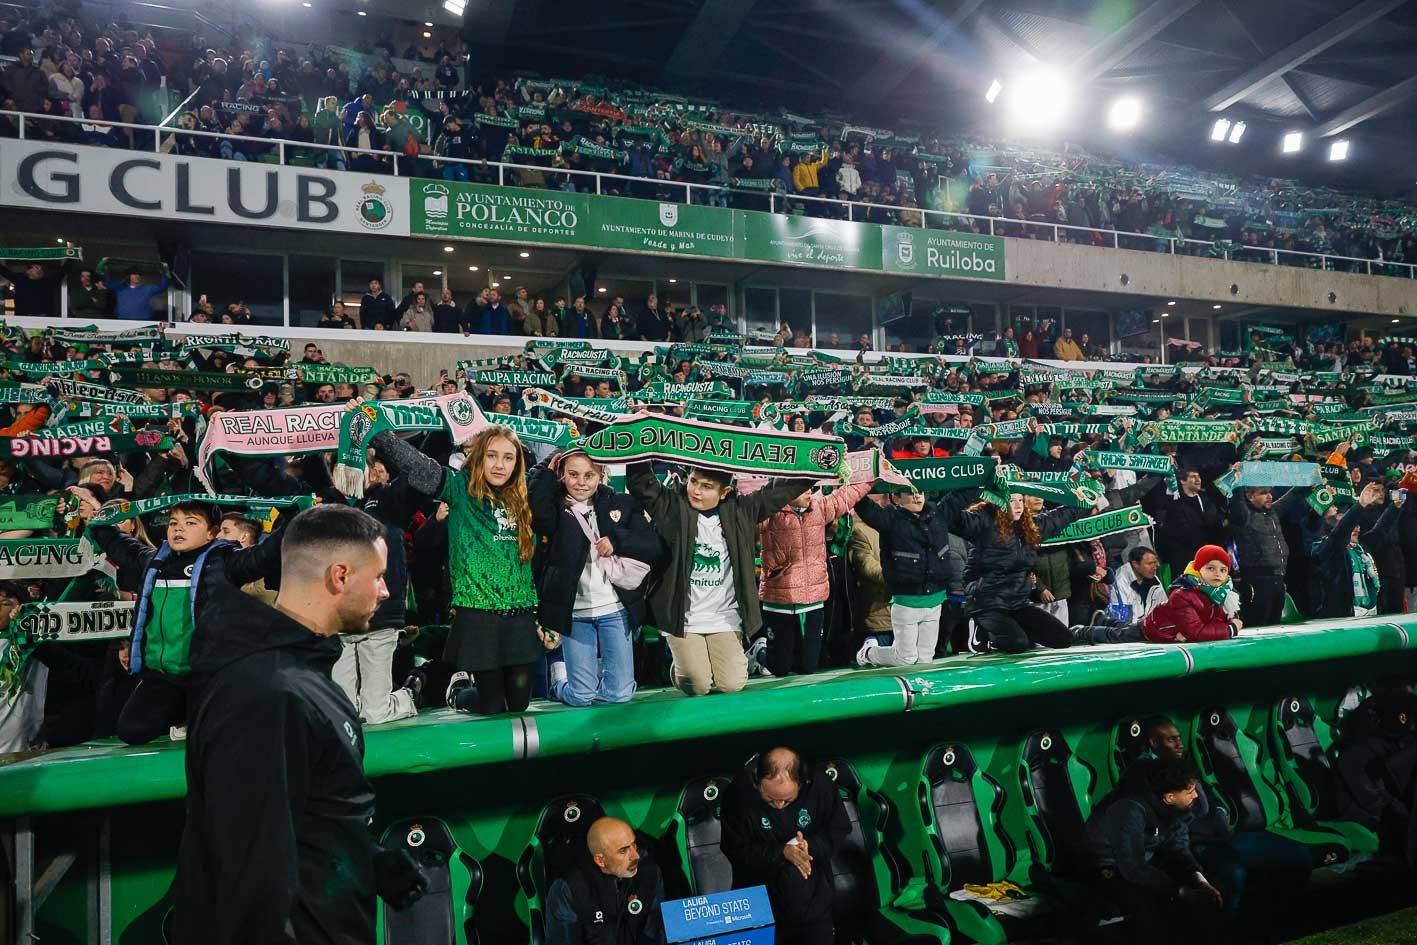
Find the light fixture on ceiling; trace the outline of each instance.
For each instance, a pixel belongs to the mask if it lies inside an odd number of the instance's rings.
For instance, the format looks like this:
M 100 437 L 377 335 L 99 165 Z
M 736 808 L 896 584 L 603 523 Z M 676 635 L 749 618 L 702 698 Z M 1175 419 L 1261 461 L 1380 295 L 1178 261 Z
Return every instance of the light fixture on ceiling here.
M 490 284 L 492 288 L 499 288 L 501 283 L 497 281 L 495 281 Z
M 1213 125 L 1210 134 L 1210 140 L 1216 142 L 1221 142 L 1225 141 L 1230 129 L 1231 124 L 1229 120 L 1224 118 L 1218 118 Z
M 434 270 L 433 273 L 434 276 L 441 276 L 443 275 L 443 271 L 441 270 Z
M 1237 121 L 1232 124 L 1228 138 L 1229 143 L 1234 144 L 1239 143 L 1246 129 L 1246 123 L 1243 121 Z
M 475 265 L 468 266 L 468 270 L 474 272 L 479 271 L 479 267 Z
M 1349 141 L 1345 139 L 1333 142 L 1330 146 L 1328 160 L 1334 162 L 1346 160 L 1349 155 L 1350 145 Z
M 1214 310 L 1219 310 L 1222 308 L 1221 304 L 1214 304 L 1213 307 Z
M 59 245 L 64 245 L 64 240 L 62 236 L 56 238 L 56 243 Z
M 430 31 L 425 31 L 421 33 L 423 39 L 431 39 L 432 35 Z
M 366 17 L 368 12 L 361 10 L 357 11 L 356 11 L 358 16 L 362 17 Z
M 1109 108 L 1107 118 L 1109 128 L 1114 131 L 1121 132 L 1129 132 L 1135 129 L 1140 122 L 1143 111 L 1141 100 L 1133 96 L 1124 96 L 1114 101 Z
M 607 291 L 605 287 L 599 287 L 596 292 L 603 294 Z
M 530 253 L 526 251 L 523 251 L 519 253 L 520 258 L 529 258 Z
M 1177 304 L 1176 301 L 1172 300 L 1167 302 L 1167 305 L 1173 307 Z
M 1303 133 L 1296 131 L 1287 133 L 1283 136 L 1282 143 L 1282 153 L 1289 154 L 1298 152 L 1302 150 L 1303 142 Z
M 1028 129 L 1041 130 L 1054 126 L 1063 118 L 1068 106 L 1068 89 L 1060 76 L 1047 70 L 1026 75 L 1011 84 L 1005 103 L 1015 124 Z
M 1153 324 L 1160 324 L 1160 320 L 1159 318 L 1157 319 L 1153 319 Z
M 1397 318 L 1393 318 L 1391 321 L 1392 324 L 1398 324 L 1401 320 Z
M 1170 313 L 1168 312 L 1162 312 L 1160 316 L 1163 319 L 1169 317 Z
M 453 246 L 444 246 L 442 250 L 446 253 L 450 253 L 455 251 Z
M 444 0 L 443 7 L 446 11 L 457 17 L 462 17 L 466 6 L 465 0 Z
M 997 79 L 992 80 L 985 94 L 986 102 L 993 104 L 1003 89 L 1002 83 Z
M 434 26 L 433 22 L 429 21 L 425 21 L 423 26 L 430 28 Z

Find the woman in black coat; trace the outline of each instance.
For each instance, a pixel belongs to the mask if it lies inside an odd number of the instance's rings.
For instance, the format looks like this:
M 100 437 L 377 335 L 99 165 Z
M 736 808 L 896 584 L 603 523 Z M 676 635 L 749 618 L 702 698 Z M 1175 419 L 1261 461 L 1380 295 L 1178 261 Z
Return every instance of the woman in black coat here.
M 1073 639 L 1067 627 L 1050 614 L 1032 605 L 1039 544 L 1059 533 L 1071 523 L 1091 513 L 1089 509 L 1060 508 L 1035 516 L 1026 509 L 1022 495 L 1011 493 L 1006 509 L 984 500 L 959 514 L 951 530 L 971 543 L 967 581 L 966 615 L 973 619 L 993 650 L 1021 654 L 1036 643 L 1053 648 L 1069 647 Z
M 642 582 L 666 551 L 664 544 L 638 502 L 628 494 L 616 493 L 605 484 L 605 470 L 580 451 L 557 454 L 534 468 L 528 478 L 528 498 L 538 542 L 533 564 L 539 600 L 538 619 L 543 627 L 561 634 L 564 662 L 552 662 L 551 696 L 569 705 L 628 701 L 635 691 L 632 639 L 643 615 Z

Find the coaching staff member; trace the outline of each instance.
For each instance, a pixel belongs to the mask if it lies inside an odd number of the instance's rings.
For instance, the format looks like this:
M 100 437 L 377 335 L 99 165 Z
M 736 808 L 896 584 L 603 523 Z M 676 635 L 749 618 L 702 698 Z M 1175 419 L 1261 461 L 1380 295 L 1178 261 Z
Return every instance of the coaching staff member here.
M 404 851 L 382 851 L 370 841 L 369 825 L 374 815 L 374 789 L 364 777 L 364 739 L 353 704 L 329 675 L 340 653 L 340 633 L 365 633 L 376 608 L 386 598 L 384 526 L 359 510 L 330 504 L 299 513 L 287 528 L 281 552 L 281 589 L 273 608 L 235 588 L 223 588 L 203 614 L 211 623 L 196 630 L 207 637 L 202 666 L 192 667 L 199 681 L 187 738 L 187 818 L 173 881 L 169 941 L 179 945 L 374 945 L 374 893 L 399 907 L 421 896 L 427 879 Z

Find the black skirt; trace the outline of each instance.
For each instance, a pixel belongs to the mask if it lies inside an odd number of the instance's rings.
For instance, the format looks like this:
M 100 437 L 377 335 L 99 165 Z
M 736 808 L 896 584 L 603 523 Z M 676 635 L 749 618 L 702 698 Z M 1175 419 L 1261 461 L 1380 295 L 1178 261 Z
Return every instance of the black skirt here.
M 458 671 L 473 672 L 535 663 L 544 651 L 536 626 L 534 610 L 509 615 L 470 608 L 457 608 L 443 653 L 443 660 Z

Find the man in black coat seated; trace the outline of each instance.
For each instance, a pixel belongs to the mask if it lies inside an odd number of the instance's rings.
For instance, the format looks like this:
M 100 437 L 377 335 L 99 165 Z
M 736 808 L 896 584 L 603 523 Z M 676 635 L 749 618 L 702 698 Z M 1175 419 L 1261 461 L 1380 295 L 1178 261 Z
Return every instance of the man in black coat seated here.
M 549 889 L 546 916 L 546 945 L 656 945 L 665 941 L 660 905 L 663 899 L 663 880 L 646 847 L 642 852 L 630 824 L 616 818 L 602 817 L 590 825 L 586 840 L 586 856 L 566 876 L 554 879 Z
M 833 852 L 849 836 L 850 823 L 843 804 L 832 782 L 823 774 L 809 775 L 799 754 L 782 746 L 759 755 L 755 766 L 735 780 L 721 807 L 722 850 L 734 868 L 734 888 L 766 885 L 775 920 L 778 945 L 831 945 L 834 939 L 831 860 Z

